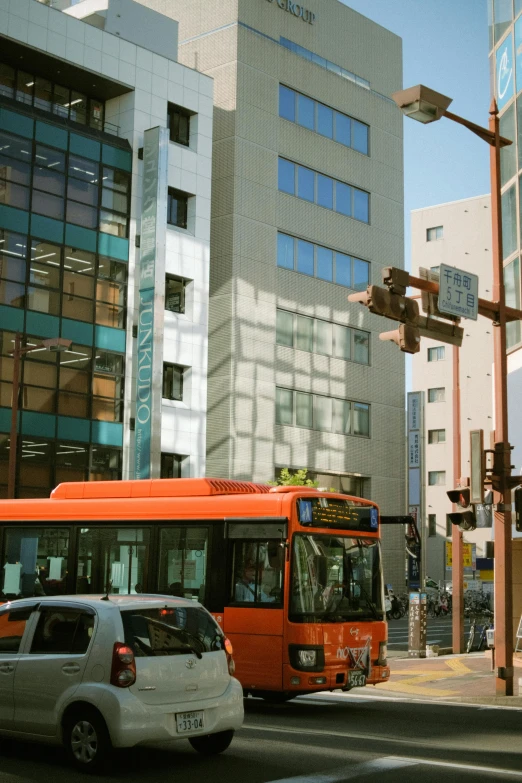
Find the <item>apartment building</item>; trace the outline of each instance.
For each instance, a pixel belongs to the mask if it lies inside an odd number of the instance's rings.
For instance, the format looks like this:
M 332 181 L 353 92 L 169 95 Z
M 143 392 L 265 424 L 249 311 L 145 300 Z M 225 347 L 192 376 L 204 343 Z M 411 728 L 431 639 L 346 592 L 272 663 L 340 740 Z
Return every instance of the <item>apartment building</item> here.
M 423 338 L 420 352 L 412 357 L 412 390 L 424 392 L 424 447 L 423 480 L 424 510 L 422 525 L 427 574 L 438 582 L 452 581 L 446 545 L 451 542 L 452 525 L 447 516 L 453 510 L 446 493 L 454 487 L 454 439 L 459 437 L 461 444 L 461 459 L 458 476 L 470 477 L 469 452 L 469 430 L 484 429 L 485 447 L 489 448 L 490 434 L 493 428 L 493 327 L 490 320 L 479 317 L 477 321 L 466 319 L 461 322 L 464 332 L 463 344 L 459 350 L 460 434 L 454 419 L 453 401 L 457 388 L 455 374 L 455 351 L 452 345 Z M 491 196 L 486 195 L 411 211 L 412 273 L 418 276 L 421 268 L 436 271 L 441 263 L 477 274 L 479 278 L 479 297 L 492 299 L 491 210 Z M 475 544 L 476 559 L 491 559 L 486 543 L 494 537 L 492 527 L 464 533 L 464 542 Z M 479 568 L 466 567 L 466 573 L 471 579 Z M 492 580 L 489 572 L 487 582 Z

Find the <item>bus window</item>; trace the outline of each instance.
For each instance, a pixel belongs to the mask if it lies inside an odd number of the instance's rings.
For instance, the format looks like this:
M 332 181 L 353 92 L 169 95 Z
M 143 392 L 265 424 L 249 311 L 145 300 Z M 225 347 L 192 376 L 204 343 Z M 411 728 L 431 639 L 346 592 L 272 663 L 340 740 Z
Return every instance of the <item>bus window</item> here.
M 208 544 L 208 529 L 199 527 L 171 527 L 160 529 L 160 549 L 158 591 L 163 594 L 179 596 L 204 602 Z
M 141 528 L 91 528 L 80 528 L 77 567 L 77 585 L 76 592 L 80 594 L 90 593 L 131 594 L 143 592 L 149 548 L 149 530 Z
M 0 568 L 1 598 L 17 598 L 48 595 L 58 595 L 67 593 L 66 577 L 68 572 L 67 563 L 69 540 L 69 528 L 22 528 L 6 530 L 3 558 L 4 565 Z
M 250 540 L 234 540 L 232 557 L 233 569 L 233 581 L 231 593 L 231 603 L 238 603 L 275 604 L 282 605 L 282 587 L 284 558 L 280 540 L 272 541 L 254 541 Z

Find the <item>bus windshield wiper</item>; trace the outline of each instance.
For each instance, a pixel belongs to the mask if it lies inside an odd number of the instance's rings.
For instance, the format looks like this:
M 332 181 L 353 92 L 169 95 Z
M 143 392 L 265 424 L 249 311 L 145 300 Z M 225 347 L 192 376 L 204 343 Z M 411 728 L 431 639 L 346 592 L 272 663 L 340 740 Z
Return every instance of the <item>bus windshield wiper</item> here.
M 359 587 L 362 595 L 371 611 L 373 616 L 376 620 L 380 619 L 377 608 L 375 604 L 372 600 L 364 586 L 361 582 L 357 581 L 356 583 Z

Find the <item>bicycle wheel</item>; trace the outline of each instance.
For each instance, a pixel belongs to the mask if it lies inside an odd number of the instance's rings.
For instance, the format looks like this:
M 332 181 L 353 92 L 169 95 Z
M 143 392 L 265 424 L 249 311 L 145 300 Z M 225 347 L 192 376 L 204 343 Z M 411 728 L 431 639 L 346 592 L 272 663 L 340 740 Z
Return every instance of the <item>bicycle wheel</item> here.
M 468 654 L 472 651 L 475 632 L 475 623 L 473 620 L 470 629 L 467 643 L 466 648 L 466 653 L 469 653 Z

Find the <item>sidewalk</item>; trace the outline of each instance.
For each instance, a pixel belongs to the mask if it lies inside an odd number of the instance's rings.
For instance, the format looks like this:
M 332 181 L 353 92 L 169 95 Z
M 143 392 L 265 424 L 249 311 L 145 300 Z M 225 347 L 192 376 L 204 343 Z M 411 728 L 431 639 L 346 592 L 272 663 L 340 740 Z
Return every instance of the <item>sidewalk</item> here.
M 409 658 L 407 652 L 389 654 L 391 675 L 389 682 L 375 686 L 381 691 L 387 691 L 404 695 L 411 699 L 428 699 L 437 701 L 517 707 L 522 709 L 522 656 L 515 654 L 514 661 L 514 697 L 497 696 L 495 691 L 496 683 L 495 673 L 492 669 L 491 651 L 467 654 L 446 655 L 426 658 Z

